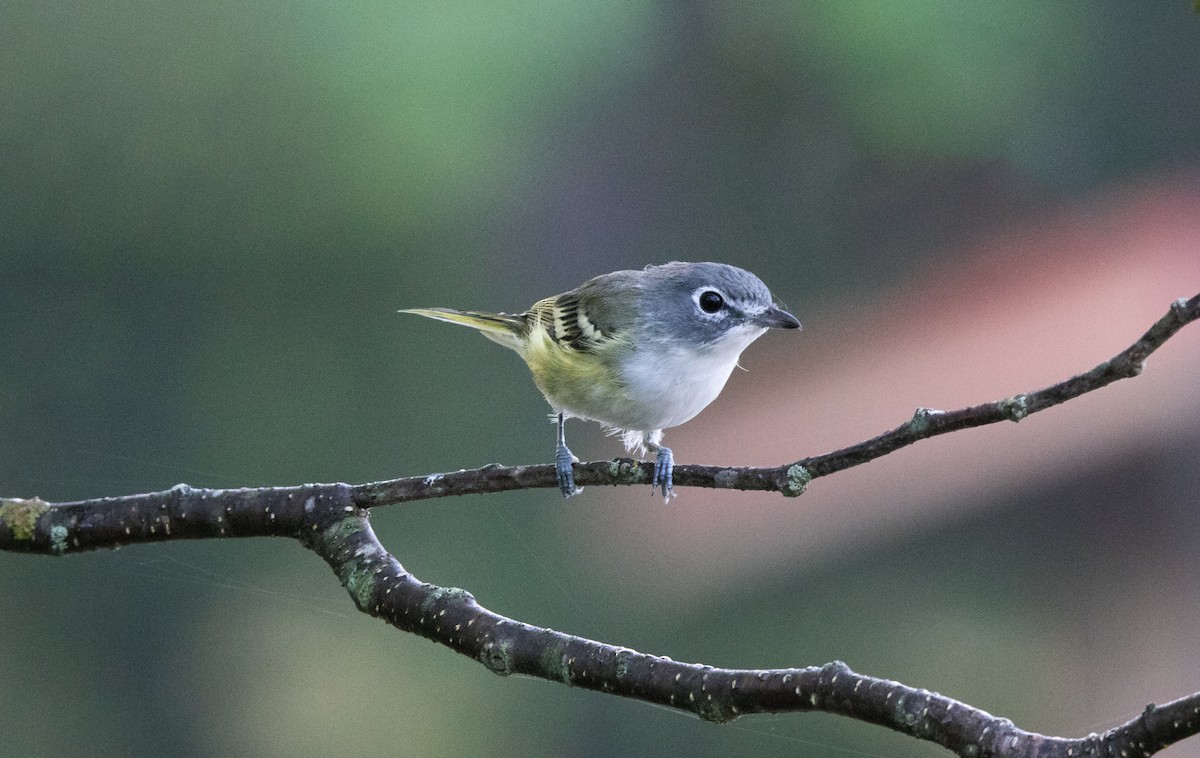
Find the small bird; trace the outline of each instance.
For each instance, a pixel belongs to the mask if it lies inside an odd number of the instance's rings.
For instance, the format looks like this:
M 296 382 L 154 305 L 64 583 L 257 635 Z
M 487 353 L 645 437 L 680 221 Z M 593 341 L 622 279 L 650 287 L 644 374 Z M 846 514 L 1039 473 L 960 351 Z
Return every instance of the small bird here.
M 719 395 L 743 350 L 769 328 L 800 329 L 800 321 L 776 306 L 766 284 L 750 272 L 727 264 L 673 262 L 637 270 L 622 270 L 598 276 L 565 293 L 542 299 L 522 314 L 490 313 L 439 308 L 416 308 L 399 311 L 475 328 L 488 338 L 517 352 L 530 368 L 535 383 L 557 415 L 556 475 L 558 487 L 565 498 L 577 493 L 571 465 L 577 461 L 565 443 L 564 420 L 574 417 L 599 422 L 611 433 L 620 435 L 627 451 L 656 453 L 652 487 L 668 500 L 673 494 L 673 452 L 661 444 L 663 430 L 688 422 Z

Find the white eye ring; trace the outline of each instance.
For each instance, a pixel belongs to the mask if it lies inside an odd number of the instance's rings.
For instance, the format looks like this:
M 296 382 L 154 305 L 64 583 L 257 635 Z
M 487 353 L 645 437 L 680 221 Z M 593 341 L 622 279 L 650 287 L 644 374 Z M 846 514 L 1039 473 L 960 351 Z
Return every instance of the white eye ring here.
M 719 317 L 727 302 L 726 298 L 718 288 L 706 286 L 697 289 L 693 293 L 692 298 L 703 317 L 708 318 Z

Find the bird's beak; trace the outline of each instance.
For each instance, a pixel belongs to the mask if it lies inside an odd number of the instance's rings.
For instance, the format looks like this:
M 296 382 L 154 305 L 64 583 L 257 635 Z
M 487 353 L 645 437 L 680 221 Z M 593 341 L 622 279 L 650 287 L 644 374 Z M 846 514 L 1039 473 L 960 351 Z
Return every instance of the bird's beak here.
M 771 307 L 762 313 L 749 318 L 750 322 L 758 326 L 769 328 L 800 329 L 801 325 L 799 321 L 793 315 L 779 308 Z

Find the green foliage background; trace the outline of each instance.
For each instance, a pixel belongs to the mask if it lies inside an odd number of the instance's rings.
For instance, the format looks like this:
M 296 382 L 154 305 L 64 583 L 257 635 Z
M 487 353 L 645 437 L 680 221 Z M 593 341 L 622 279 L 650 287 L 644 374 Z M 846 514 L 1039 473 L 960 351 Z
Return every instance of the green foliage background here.
M 757 271 L 809 324 L 904 280 L 958 242 L 1107 186 L 1200 161 L 1200 22 L 1187 3 L 793 2 L 192 2 L 0 2 L 0 494 L 64 500 L 166 488 L 372 480 L 483 464 L 549 460 L 545 407 L 511 354 L 394 314 L 399 306 L 438 305 L 514 310 L 601 272 L 669 260 L 725 260 Z M 467 660 L 358 616 L 326 568 L 287 542 L 232 542 L 135 548 L 66 560 L 0 555 L 0 753 L 7 755 L 507 755 L 941 754 L 930 746 L 817 714 L 715 728 L 672 713 L 539 682 L 499 680 Z M 602 507 L 603 492 L 563 503 L 551 491 L 409 506 L 374 516 L 384 542 L 420 578 L 471 589 L 488 607 L 527 620 L 682 659 L 741 666 L 798 665 L 843 658 L 862 671 L 942 688 L 1035 727 L 1044 706 L 1005 662 L 1024 659 L 1053 670 L 1058 654 L 1028 631 L 1049 607 L 1026 594 L 1037 580 L 1039 524 L 1020 522 L 1000 543 L 976 544 L 987 523 L 953 524 L 922 542 L 808 567 L 760 587 L 731 588 L 704 607 L 648 607 L 620 566 L 584 563 L 563 540 L 576 509 Z M 921 648 L 931 623 L 972 648 Z M 593 433 L 576 448 L 582 456 L 613 456 L 612 444 Z M 946 569 L 926 586 L 897 580 L 934 564 Z

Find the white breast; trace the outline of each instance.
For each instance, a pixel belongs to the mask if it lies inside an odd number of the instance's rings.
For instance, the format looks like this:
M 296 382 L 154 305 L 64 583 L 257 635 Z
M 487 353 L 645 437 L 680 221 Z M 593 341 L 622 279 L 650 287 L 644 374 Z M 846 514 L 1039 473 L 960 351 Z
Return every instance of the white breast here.
M 629 394 L 635 401 L 626 418 L 607 420 L 619 429 L 645 431 L 668 428 L 682 424 L 694 417 L 719 395 L 744 349 L 767 330 L 759 327 L 742 327 L 729 331 L 720 342 L 705 349 L 694 349 L 676 344 L 662 343 L 643 345 L 631 356 L 621 372 Z

